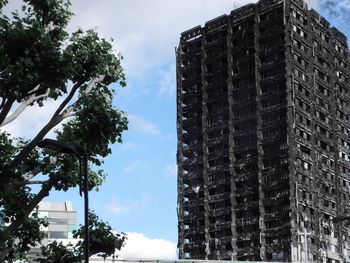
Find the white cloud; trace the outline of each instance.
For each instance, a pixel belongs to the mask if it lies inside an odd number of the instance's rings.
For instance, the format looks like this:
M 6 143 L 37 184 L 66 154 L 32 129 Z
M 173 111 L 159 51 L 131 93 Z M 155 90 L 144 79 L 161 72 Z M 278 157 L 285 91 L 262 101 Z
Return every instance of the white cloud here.
M 126 142 L 124 143 L 119 146 L 119 149 L 122 151 L 126 151 L 138 149 L 141 147 L 143 147 L 138 144 L 130 142 Z
M 142 73 L 155 67 L 174 60 L 175 55 L 174 47 L 178 45 L 180 33 L 188 29 L 197 25 L 202 24 L 211 19 L 223 14 L 228 14 L 234 7 L 232 0 L 166 0 L 141 0 L 125 1 L 105 0 L 100 2 L 81 0 L 74 0 L 72 3 L 72 9 L 75 14 L 69 26 L 71 32 L 81 27 L 85 29 L 94 28 L 104 37 L 108 39 L 112 38 L 115 39 L 116 49 L 122 53 L 125 58 L 125 64 L 128 74 L 133 74 Z M 234 2 L 241 6 L 250 3 L 254 3 L 258 0 L 237 0 Z M 307 0 L 309 7 L 315 8 L 320 0 Z M 18 0 L 11 0 L 9 6 L 12 7 L 19 6 Z
M 72 21 L 71 28 L 76 29 L 79 25 L 85 28 L 92 28 L 96 26 L 98 31 L 102 36 L 115 39 L 116 48 L 122 53 L 125 58 L 124 64 L 128 75 L 144 73 L 154 68 L 174 60 L 175 56 L 174 48 L 178 45 L 180 33 L 197 25 L 202 25 L 207 21 L 223 14 L 228 14 L 234 7 L 232 0 L 166 0 L 141 0 L 125 1 L 105 0 L 102 2 L 79 0 L 74 0 L 72 8 L 76 15 Z M 250 3 L 258 2 L 255 0 L 236 0 L 235 2 L 241 6 Z M 309 7 L 315 8 L 319 0 L 308 0 Z
M 115 196 L 111 197 L 111 201 L 107 203 L 102 205 L 105 211 L 110 214 L 117 215 L 122 215 L 129 214 L 147 204 L 151 199 L 150 195 L 147 193 L 142 192 L 144 193 L 140 193 L 140 196 L 136 199 L 131 199 L 121 200 L 115 197 Z
M 62 100 L 57 100 L 55 101 L 51 99 L 44 103 L 44 107 L 40 107 L 36 105 L 26 108 L 24 112 L 15 120 L 2 128 L 4 130 L 10 133 L 14 137 L 22 137 L 31 138 L 35 136 L 44 126 L 50 119 L 54 113 L 57 109 Z M 54 132 L 53 134 L 54 129 L 58 129 L 62 126 L 60 124 L 48 133 L 47 137 L 55 137 Z
M 137 203 L 126 203 L 124 204 L 116 200 L 112 200 L 112 201 L 108 203 L 104 206 L 105 210 L 114 215 L 127 214 L 128 214 L 133 210 L 137 208 Z
M 95 28 L 103 37 L 115 39 L 116 48 L 124 55 L 127 74 L 142 73 L 164 65 L 169 65 L 159 72 L 158 91 L 158 96 L 167 96 L 175 93 L 175 66 L 174 62 L 175 56 L 174 47 L 178 44 L 180 33 L 185 30 L 211 19 L 219 15 L 230 12 L 233 8 L 232 0 L 190 0 L 174 0 L 170 1 L 158 0 L 147 0 L 122 1 L 104 0 L 102 4 L 94 1 L 74 0 L 71 8 L 76 12 L 69 29 L 74 31 L 79 26 L 86 28 Z M 47 121 L 57 107 L 59 102 L 52 101 L 41 108 L 36 106 L 30 107 L 15 121 L 3 128 L 14 136 L 24 136 L 33 137 Z M 159 136 L 159 131 L 155 124 L 132 114 L 129 118 L 132 124 L 140 132 Z M 149 94 L 150 90 L 144 88 L 138 89 L 129 86 L 127 94 L 136 97 Z M 315 8 L 318 4 L 335 3 L 335 1 L 325 0 L 308 0 L 309 7 Z M 348 2 L 343 0 L 336 5 L 336 11 L 350 8 Z M 19 6 L 20 1 L 14 0 L 9 3 L 6 12 Z M 241 5 L 257 1 L 241 0 L 235 2 Z M 52 130 L 48 136 L 53 136 Z
M 165 96 L 170 96 L 174 94 L 176 90 L 176 76 L 175 78 L 176 72 L 176 68 L 175 63 L 171 63 L 165 70 L 161 70 L 159 74 L 159 79 L 158 84 L 159 86 L 158 95 L 162 97 Z
M 175 164 L 170 164 L 166 166 L 165 171 L 165 176 L 168 177 L 176 177 L 177 175 L 177 165 Z
M 127 87 L 122 89 L 117 90 L 117 94 L 118 98 L 128 102 L 132 101 L 135 99 L 148 95 L 151 91 L 147 86 L 148 85 L 143 85 L 137 86 L 129 83 L 128 81 L 129 79 L 127 75 Z M 138 81 L 142 83 L 144 83 L 144 77 L 142 77 L 142 79 Z
M 127 239 L 125 247 L 122 248 L 120 252 L 118 252 L 119 257 L 123 259 L 159 259 L 176 260 L 176 244 L 170 241 L 162 239 L 154 239 L 146 237 L 143 233 L 127 232 Z
M 192 27 L 211 19 L 224 13 L 229 13 L 233 8 L 232 0 L 218 0 L 214 1 L 210 0 L 174 0 L 170 1 L 158 0 L 145 0 L 122 1 L 106 0 L 100 3 L 92 1 L 75 0 L 72 7 L 76 15 L 72 20 L 71 29 L 76 29 L 79 25 L 86 29 L 96 27 L 100 34 L 105 37 L 115 39 L 116 48 L 122 53 L 125 58 L 125 65 L 128 74 L 136 74 L 141 73 L 174 60 L 175 54 L 174 49 L 178 44 L 180 33 Z M 236 1 L 242 5 L 253 1 L 246 0 Z
M 308 4 L 309 8 L 316 8 L 318 5 L 320 1 L 318 0 L 306 0 L 306 1 Z
M 143 118 L 132 114 L 128 114 L 128 118 L 131 128 L 130 126 L 130 130 L 134 130 L 139 133 L 151 135 L 160 135 L 160 132 L 155 124 Z
M 319 0 L 321 9 L 328 13 L 333 17 L 336 22 L 336 23 L 349 22 L 350 22 L 349 13 L 350 15 L 350 1 L 348 0 Z
M 137 161 L 135 161 L 132 163 L 123 167 L 123 173 L 128 173 L 135 170 L 139 169 L 143 166 L 141 162 L 136 160 Z
M 205 22 L 222 14 L 228 13 L 234 8 L 232 0 L 166 0 L 141 0 L 125 1 L 105 0 L 100 2 L 81 0 L 74 0 L 72 3 L 72 9 L 75 14 L 70 25 L 70 30 L 74 31 L 79 27 L 83 27 L 84 29 L 95 28 L 107 39 L 111 38 L 115 39 L 116 48 L 124 55 L 126 67 L 130 73 L 141 72 L 168 61 L 174 59 L 174 48 L 178 43 L 180 33 L 194 26 L 205 23 Z M 234 2 L 241 6 L 250 3 L 258 2 L 255 0 L 237 0 Z M 320 0 L 307 0 L 309 6 L 315 8 Z

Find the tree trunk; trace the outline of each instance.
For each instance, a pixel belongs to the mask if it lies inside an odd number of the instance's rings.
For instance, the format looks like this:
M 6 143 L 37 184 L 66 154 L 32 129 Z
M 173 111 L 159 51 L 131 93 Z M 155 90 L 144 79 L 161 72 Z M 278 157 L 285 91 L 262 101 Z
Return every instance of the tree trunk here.
M 28 217 L 32 211 L 36 208 L 40 201 L 47 196 L 48 196 L 50 191 L 56 182 L 54 179 L 50 179 L 46 184 L 42 186 L 42 188 L 38 194 L 34 197 L 26 207 L 24 213 L 23 213 L 17 218 L 7 227 L 6 227 L 3 232 L 5 237 L 6 236 L 13 234 L 24 222 Z M 8 254 L 8 250 L 4 250 L 0 252 L 0 259 L 4 259 L 7 255 Z
M 3 106 L 3 107 L 0 113 L 0 123 L 1 125 L 6 118 L 8 114 L 11 109 L 12 105 L 13 105 L 14 101 L 13 99 L 8 99 Z

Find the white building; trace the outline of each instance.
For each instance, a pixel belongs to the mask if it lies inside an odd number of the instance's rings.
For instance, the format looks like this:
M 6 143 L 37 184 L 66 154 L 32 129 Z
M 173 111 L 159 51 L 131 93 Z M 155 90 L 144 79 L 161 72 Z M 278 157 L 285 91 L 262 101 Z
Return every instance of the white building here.
M 78 240 L 73 238 L 72 231 L 77 229 L 77 212 L 73 208 L 71 200 L 64 202 L 43 202 L 39 203 L 39 211 L 38 213 L 40 218 L 47 218 L 49 224 L 48 227 L 42 227 L 41 230 L 47 234 L 47 238 L 42 241 L 42 244 L 35 247 L 30 251 L 35 256 L 41 253 L 41 245 L 46 245 L 53 241 L 61 242 L 65 245 L 70 244 L 68 243 L 76 244 Z

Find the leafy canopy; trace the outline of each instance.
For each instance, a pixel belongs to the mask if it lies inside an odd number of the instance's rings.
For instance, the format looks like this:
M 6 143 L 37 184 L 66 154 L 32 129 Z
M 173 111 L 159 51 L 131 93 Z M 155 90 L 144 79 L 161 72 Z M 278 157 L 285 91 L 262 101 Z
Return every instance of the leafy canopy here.
M 65 191 L 79 184 L 78 165 L 75 157 L 51 152 L 38 148 L 37 144 L 52 130 L 61 123 L 61 129 L 56 132 L 57 140 L 69 142 L 80 152 L 88 154 L 90 163 L 98 169 L 89 171 L 89 190 L 97 189 L 107 175 L 100 167 L 103 163 L 103 159 L 111 153 L 110 145 L 122 141 L 122 134 L 127 128 L 128 121 L 124 112 L 117 109 L 112 105 L 115 94 L 115 87 L 126 85 L 120 55 L 116 55 L 110 42 L 102 38 L 93 30 L 84 31 L 80 29 L 70 34 L 66 28 L 73 14 L 70 10 L 70 2 L 66 0 L 23 0 L 21 9 L 8 14 L 4 13 L 3 9 L 9 1 L 0 0 L 0 170 L 0 220 L 7 224 L 0 226 L 0 261 L 11 261 L 25 256 L 30 247 L 42 239 L 38 226 L 45 224 L 44 220 L 38 218 L 35 213 L 29 217 L 40 201 L 47 196 L 53 189 Z M 60 105 L 38 133 L 31 138 L 15 138 L 6 132 L 6 126 L 17 119 L 25 110 L 36 105 L 44 108 L 51 100 L 59 101 Z M 40 186 L 38 191 L 33 191 L 33 184 Z

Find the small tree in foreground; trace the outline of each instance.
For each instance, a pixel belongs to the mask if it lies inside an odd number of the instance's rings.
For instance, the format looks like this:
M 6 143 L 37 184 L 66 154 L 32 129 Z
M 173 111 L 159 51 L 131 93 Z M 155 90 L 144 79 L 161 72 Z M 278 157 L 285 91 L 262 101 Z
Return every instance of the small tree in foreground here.
M 74 263 L 81 262 L 81 256 L 79 252 L 75 246 L 71 244 L 65 245 L 59 242 L 55 241 L 54 241 L 45 246 L 41 247 L 42 256 L 35 260 L 36 262 L 43 263 Z
M 90 235 L 89 256 L 97 254 L 100 256 L 105 258 L 114 254 L 116 250 L 120 250 L 124 245 L 127 238 L 124 233 L 117 233 L 110 227 L 108 223 L 102 221 L 94 212 L 89 212 L 89 231 Z M 84 251 L 85 245 L 84 241 L 85 237 L 85 228 L 81 224 L 80 227 L 77 231 L 74 231 L 73 237 L 81 239 L 75 246 L 71 245 L 65 246 L 61 243 L 54 241 L 47 246 L 42 248 L 42 256 L 38 260 L 39 263 L 80 263 L 84 256 Z
M 90 237 L 89 252 L 89 256 L 93 255 L 98 254 L 103 257 L 109 256 L 115 253 L 116 250 L 120 250 L 124 245 L 127 238 L 124 233 L 116 233 L 108 223 L 109 222 L 104 222 L 93 212 L 89 212 L 89 233 Z M 81 253 L 83 254 L 85 243 L 85 229 L 83 225 L 80 225 L 80 228 L 76 231 L 73 232 L 73 237 L 81 239 L 77 245 L 80 249 Z
M 0 224 L 0 262 L 23 258 L 31 246 L 39 242 L 42 237 L 39 233 L 39 226 L 44 223 L 37 217 L 28 217 L 39 202 L 53 190 L 65 191 L 79 184 L 77 161 L 71 156 L 56 154 L 53 159 L 45 150 L 38 149 L 37 145 L 47 134 L 59 124 L 65 121 L 60 131 L 56 131 L 57 139 L 69 142 L 75 146 L 78 151 L 87 153 L 94 167 L 100 166 L 107 155 L 111 153 L 110 144 L 121 141 L 122 132 L 127 129 L 127 120 L 125 114 L 113 106 L 114 89 L 110 88 L 110 84 L 115 83 L 125 86 L 125 77 L 120 63 L 121 57 L 115 55 L 109 42 L 99 37 L 97 33 L 91 30 L 85 32 L 79 30 L 71 34 L 67 32 L 66 27 L 72 15 L 69 9 L 69 0 L 23 0 L 22 9 L 6 16 L 2 11 L 8 0 L 0 0 L 0 176 L 0 221 L 5 221 L 5 225 Z M 44 107 L 53 100 L 61 102 L 56 110 L 37 134 L 31 138 L 14 138 L 5 131 L 7 125 L 17 119 L 24 111 L 35 105 Z M 95 171 L 89 170 L 89 190 L 96 188 L 104 181 L 105 173 L 101 170 Z M 39 191 L 32 191 L 32 184 L 39 184 Z

